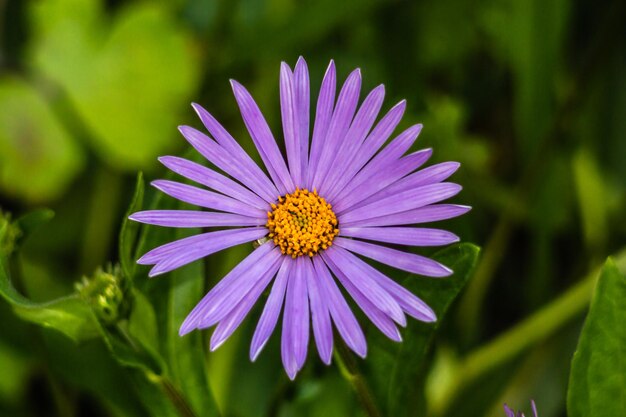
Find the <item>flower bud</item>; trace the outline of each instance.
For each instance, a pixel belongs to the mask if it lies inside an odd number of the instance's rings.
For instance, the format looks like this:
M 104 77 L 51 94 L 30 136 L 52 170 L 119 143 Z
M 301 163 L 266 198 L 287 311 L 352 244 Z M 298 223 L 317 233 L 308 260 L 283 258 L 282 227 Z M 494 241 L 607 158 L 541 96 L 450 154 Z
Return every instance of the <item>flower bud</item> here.
M 82 281 L 76 284 L 76 288 L 81 296 L 92 308 L 99 320 L 106 324 L 113 324 L 123 317 L 125 309 L 124 289 L 123 289 L 119 268 L 109 268 L 109 271 L 97 270 L 92 278 L 83 277 Z

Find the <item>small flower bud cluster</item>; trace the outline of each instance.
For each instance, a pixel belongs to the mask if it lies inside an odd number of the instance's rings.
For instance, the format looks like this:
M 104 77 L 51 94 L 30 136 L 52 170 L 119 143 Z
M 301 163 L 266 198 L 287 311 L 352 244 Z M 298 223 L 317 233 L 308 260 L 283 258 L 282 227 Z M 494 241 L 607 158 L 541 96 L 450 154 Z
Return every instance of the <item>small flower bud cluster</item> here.
M 114 269 L 113 271 L 107 272 L 98 269 L 92 278 L 83 277 L 82 282 L 76 284 L 76 288 L 80 295 L 84 299 L 90 304 L 96 315 L 100 320 L 106 324 L 113 324 L 119 320 L 122 315 L 124 296 L 124 292 L 122 288 L 120 275 L 118 270 Z

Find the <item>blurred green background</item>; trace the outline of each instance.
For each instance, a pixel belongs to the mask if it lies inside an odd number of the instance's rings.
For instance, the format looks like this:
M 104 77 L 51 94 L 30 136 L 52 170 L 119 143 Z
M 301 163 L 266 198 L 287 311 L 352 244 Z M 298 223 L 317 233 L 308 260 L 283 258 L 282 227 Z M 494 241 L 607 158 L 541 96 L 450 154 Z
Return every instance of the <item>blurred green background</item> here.
M 409 107 L 402 125 L 425 124 L 418 145 L 434 148 L 433 161 L 458 160 L 463 166 L 453 179 L 465 187 L 456 202 L 473 206 L 471 213 L 445 226 L 484 249 L 475 274 L 445 322 L 429 363 L 426 396 L 432 415 L 500 416 L 503 401 L 525 407 L 535 397 L 542 417 L 564 416 L 569 366 L 584 315 L 584 304 L 548 334 L 524 345 L 490 373 L 453 396 L 445 390 L 462 358 L 546 305 L 623 248 L 626 241 L 626 25 L 624 1 L 513 0 L 457 1 L 309 0 L 156 1 L 90 0 L 0 0 L 0 207 L 16 216 L 42 206 L 53 209 L 57 216 L 34 233 L 19 253 L 16 287 L 34 301 L 46 301 L 72 292 L 76 281 L 117 258 L 117 234 L 134 189 L 138 170 L 151 180 L 165 174 L 156 156 L 185 153 L 186 144 L 175 128 L 181 124 L 200 126 L 189 104 L 192 100 L 205 106 L 251 151 L 251 144 L 230 91 L 229 77 L 248 86 L 280 138 L 278 79 L 280 60 L 293 65 L 300 54 L 307 59 L 315 95 L 329 59 L 335 59 L 341 81 L 354 67 L 361 67 L 366 91 L 383 82 L 387 90 L 386 108 L 406 97 Z M 0 416 L 142 416 L 150 413 L 132 393 L 132 379 L 97 340 L 77 345 L 62 335 L 20 321 L 5 302 L 0 302 Z M 308 370 L 294 383 L 286 383 L 275 352 L 266 352 L 259 363 L 251 366 L 245 356 L 251 325 L 197 366 L 206 366 L 217 405 L 228 416 L 361 415 L 354 394 L 335 369 L 324 367 L 310 356 Z M 223 275 L 247 250 L 239 247 L 209 260 L 214 279 Z

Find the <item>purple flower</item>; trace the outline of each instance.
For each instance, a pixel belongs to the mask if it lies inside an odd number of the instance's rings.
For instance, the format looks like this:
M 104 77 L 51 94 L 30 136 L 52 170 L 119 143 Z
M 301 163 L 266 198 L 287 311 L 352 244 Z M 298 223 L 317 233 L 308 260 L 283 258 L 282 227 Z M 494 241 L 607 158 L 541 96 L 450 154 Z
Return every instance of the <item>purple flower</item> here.
M 505 403 L 504 405 L 504 409 L 506 413 L 507 417 L 525 417 L 525 415 L 520 411 L 517 412 L 517 415 L 514 410 L 510 409 Z M 536 406 L 534 400 L 531 400 L 531 405 L 533 413 L 533 417 L 538 417 Z
M 171 170 L 212 190 L 161 179 L 151 183 L 159 190 L 179 200 L 208 209 L 208 211 L 160 210 L 138 212 L 129 217 L 135 221 L 167 227 L 225 227 L 159 246 L 142 256 L 137 263 L 153 265 L 150 276 L 164 273 L 229 247 L 255 241 L 261 244 L 214 287 L 190 313 L 180 328 L 180 334 L 216 326 L 210 341 L 211 350 L 218 348 L 237 328 L 266 288 L 272 287 L 249 348 L 254 361 L 270 337 L 283 310 L 281 350 L 283 365 L 292 380 L 305 363 L 311 327 L 322 362 L 330 364 L 333 346 L 332 322 L 348 347 L 364 358 L 367 349 L 364 334 L 340 290 L 337 280 L 367 316 L 390 339 L 402 341 L 397 325 L 406 326 L 406 315 L 428 323 L 436 320 L 435 314 L 424 302 L 356 255 L 416 274 L 440 278 L 452 274 L 450 269 L 426 257 L 385 246 L 379 243 L 407 246 L 442 246 L 460 240 L 448 231 L 411 225 L 456 217 L 468 211 L 470 207 L 438 203 L 459 193 L 461 186 L 444 181 L 460 167 L 457 162 L 445 162 L 417 171 L 431 156 L 431 148 L 406 154 L 421 131 L 422 124 L 410 126 L 384 146 L 401 120 L 406 104 L 402 100 L 376 122 L 384 97 L 384 86 L 377 86 L 358 107 L 361 84 L 360 69 L 351 72 L 336 98 L 336 70 L 332 60 L 322 81 L 313 123 L 310 119 L 309 78 L 306 62 L 300 57 L 293 71 L 283 62 L 280 73 L 280 97 L 286 161 L 257 104 L 246 89 L 234 80 L 231 84 L 245 124 L 267 170 L 267 175 L 213 116 L 197 104 L 192 105 L 212 137 L 186 125 L 179 128 L 186 140 L 222 173 L 179 157 L 165 156 L 159 160 Z

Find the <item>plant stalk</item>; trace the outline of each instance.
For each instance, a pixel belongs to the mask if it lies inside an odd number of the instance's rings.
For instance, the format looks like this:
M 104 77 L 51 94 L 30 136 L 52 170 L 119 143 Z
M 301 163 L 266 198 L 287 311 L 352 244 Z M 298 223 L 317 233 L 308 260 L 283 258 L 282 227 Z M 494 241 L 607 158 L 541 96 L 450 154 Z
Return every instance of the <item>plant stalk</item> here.
M 355 391 L 364 410 L 369 417 L 381 417 L 381 414 L 376 405 L 373 396 L 365 379 L 359 371 L 357 366 L 351 353 L 343 342 L 338 343 L 334 352 L 334 357 L 342 375 L 352 386 Z

